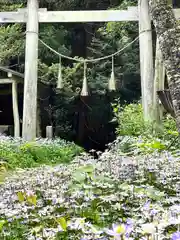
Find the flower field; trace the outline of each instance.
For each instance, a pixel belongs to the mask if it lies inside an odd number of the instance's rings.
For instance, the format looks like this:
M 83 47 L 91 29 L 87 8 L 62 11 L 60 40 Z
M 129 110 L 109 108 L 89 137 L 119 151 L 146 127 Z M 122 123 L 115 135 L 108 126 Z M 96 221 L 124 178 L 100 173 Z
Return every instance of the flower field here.
M 106 239 L 143 240 L 148 239 L 169 239 L 176 240 L 180 239 L 180 159 L 167 152 L 155 153 L 143 157 L 139 156 L 130 157 L 126 156 L 121 156 L 114 148 L 111 150 L 107 150 L 96 160 L 84 153 L 76 157 L 70 165 L 60 164 L 56 166 L 42 166 L 30 169 L 18 169 L 9 174 L 4 182 L 0 186 L 0 239 L 11 240 L 18 240 L 25 239 L 29 240 L 54 239 L 92 240 L 97 239 L 105 240 Z

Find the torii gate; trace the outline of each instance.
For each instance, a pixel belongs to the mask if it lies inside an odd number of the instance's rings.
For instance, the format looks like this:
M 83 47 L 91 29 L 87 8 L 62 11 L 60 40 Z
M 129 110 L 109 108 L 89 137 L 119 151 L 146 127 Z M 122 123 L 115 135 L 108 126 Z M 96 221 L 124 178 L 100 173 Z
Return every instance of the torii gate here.
M 102 22 L 125 21 L 139 21 L 139 29 L 140 35 L 139 39 L 140 47 L 141 81 L 142 93 L 142 101 L 145 118 L 148 118 L 153 104 L 154 75 L 153 64 L 152 34 L 151 29 L 151 19 L 148 6 L 148 0 L 141 0 L 138 7 L 130 7 L 126 10 L 80 11 L 48 11 L 44 8 L 42 9 L 38 7 L 38 0 L 28 0 L 28 4 L 27 9 L 20 9 L 16 12 L 0 12 L 0 23 L 26 23 L 26 40 L 25 63 L 24 97 L 23 122 L 23 138 L 29 141 L 34 140 L 36 137 L 37 104 L 37 94 L 38 64 L 38 43 L 39 23 L 76 22 Z M 175 15 L 178 20 L 180 17 L 180 9 L 174 9 Z

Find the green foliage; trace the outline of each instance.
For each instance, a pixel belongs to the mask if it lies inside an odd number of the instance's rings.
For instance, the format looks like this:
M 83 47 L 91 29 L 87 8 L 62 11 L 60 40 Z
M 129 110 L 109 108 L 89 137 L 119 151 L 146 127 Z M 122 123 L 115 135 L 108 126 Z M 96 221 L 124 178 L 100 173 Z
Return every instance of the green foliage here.
M 139 149 L 139 153 L 143 154 L 147 154 L 152 153 L 156 151 L 157 152 L 161 152 L 167 149 L 168 147 L 169 146 L 162 141 L 158 139 L 156 140 L 152 138 L 150 139 L 144 139 L 144 141 L 143 141 L 139 143 L 139 142 L 132 144 L 132 147 L 135 147 Z
M 44 24 L 40 25 L 40 36 L 39 34 L 40 39 L 41 39 L 55 50 L 58 52 L 62 53 L 61 54 L 69 56 L 71 52 L 71 46 L 69 45 L 70 37 L 70 32 L 63 26 L 59 24 L 47 25 L 49 24 Z M 52 64 L 55 64 L 59 62 L 59 56 L 53 53 L 43 45 L 40 42 L 39 47 L 39 58 L 42 63 L 47 64 L 50 68 Z
M 155 151 L 174 150 L 179 149 L 179 144 L 177 136 L 179 135 L 176 129 L 176 125 L 175 121 L 171 116 L 167 115 L 163 118 L 162 125 L 159 129 L 154 130 L 154 123 L 145 122 L 143 117 L 142 104 L 130 104 L 121 108 L 118 104 L 113 104 L 113 108 L 115 116 L 115 120 L 116 120 L 118 124 L 117 131 L 117 136 L 129 136 L 131 140 L 123 141 L 120 147 L 123 152 L 131 152 L 131 155 L 138 148 L 142 154 L 151 153 Z
M 8 63 L 11 58 L 20 56 L 23 52 L 24 55 L 24 48 L 25 50 L 24 43 L 24 35 L 20 32 L 22 32 L 22 26 L 18 24 L 16 24 L 12 25 L 4 26 L 0 27 L 0 39 L 1 43 L 0 48 L 0 63 L 3 64 Z
M 96 58 L 105 56 L 113 53 L 125 47 L 129 43 L 137 36 L 138 28 L 138 24 L 133 22 L 134 23 L 128 22 L 110 22 L 105 24 L 97 30 L 97 34 L 93 37 L 91 46 L 89 48 L 91 52 L 92 58 Z M 132 90 L 132 92 L 139 91 L 138 86 L 134 87 L 134 80 L 133 73 L 139 74 L 139 53 L 138 42 L 131 45 L 124 51 L 116 56 L 115 57 L 115 76 L 119 84 L 124 91 Z M 99 62 L 93 65 L 93 69 L 91 70 L 93 79 L 96 79 L 96 84 L 98 84 L 98 88 L 102 91 L 107 87 L 107 81 L 110 77 L 111 71 L 111 59 L 107 59 Z M 137 5 L 137 1 L 123 1 L 117 9 L 125 9 L 129 6 Z M 129 79 L 125 81 L 124 76 L 128 74 L 133 74 Z M 136 82 L 137 86 L 140 83 Z
M 66 95 L 67 93 L 67 98 L 72 97 L 76 97 L 79 93 L 81 89 L 82 85 L 83 75 L 83 64 L 79 63 L 74 63 L 72 67 L 63 67 L 62 65 L 62 70 L 63 88 L 63 92 L 65 91 Z M 50 66 L 49 66 L 46 64 L 39 61 L 39 74 L 41 81 L 45 82 L 49 82 L 55 84 L 56 84 L 58 75 L 59 65 L 58 61 Z
M 119 104 L 113 104 L 113 107 L 114 113 L 119 124 L 118 128 L 117 129 L 117 133 L 122 136 L 122 135 L 137 136 L 142 135 L 146 136 L 153 135 L 153 128 L 153 123 L 148 122 L 144 121 L 142 105 L 139 103 L 137 104 L 130 104 L 124 107 L 120 107 Z M 166 115 L 163 120 L 163 131 L 161 136 L 159 132 L 157 133 L 155 132 L 154 134 L 158 136 L 159 137 L 164 137 L 168 136 L 169 134 L 177 136 L 176 126 L 175 121 L 173 118 L 168 115 Z
M 152 127 L 150 123 L 144 121 L 143 115 L 142 106 L 141 104 L 130 104 L 126 106 L 121 108 L 118 104 L 113 104 L 114 113 L 118 122 L 119 126 L 118 125 L 117 131 L 118 135 L 125 136 L 133 136 L 146 135 L 150 135 L 152 132 Z
M 8 164 L 4 161 L 0 161 L 0 184 L 3 183 L 3 182 L 6 176 L 7 178 L 8 175 L 7 171 L 8 169 Z
M 9 169 L 22 168 L 26 168 L 38 166 L 43 164 L 52 165 L 59 163 L 67 163 L 71 162 L 73 158 L 79 154 L 82 150 L 82 149 L 74 144 L 66 143 L 62 141 L 57 142 L 59 143 L 39 144 L 38 142 L 26 143 L 18 143 L 18 144 L 12 141 L 13 142 L 8 142 L 0 143 L 0 158 L 4 160 L 7 164 Z
M 169 115 L 168 115 L 163 119 L 163 123 L 164 135 L 166 139 L 172 139 L 170 138 L 174 137 L 178 136 L 178 134 L 175 120 Z

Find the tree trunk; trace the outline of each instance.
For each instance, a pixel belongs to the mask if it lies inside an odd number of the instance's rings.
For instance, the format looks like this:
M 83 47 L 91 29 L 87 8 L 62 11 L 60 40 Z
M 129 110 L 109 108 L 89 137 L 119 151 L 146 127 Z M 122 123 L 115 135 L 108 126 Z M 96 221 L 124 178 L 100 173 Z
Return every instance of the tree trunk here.
M 155 26 L 161 50 L 163 55 L 163 59 L 168 78 L 169 82 L 169 86 L 172 98 L 175 113 L 176 117 L 176 121 L 179 134 L 180 132 L 180 27 L 177 22 L 171 7 L 172 6 L 168 5 L 168 0 L 149 0 L 150 9 L 152 16 L 153 22 Z

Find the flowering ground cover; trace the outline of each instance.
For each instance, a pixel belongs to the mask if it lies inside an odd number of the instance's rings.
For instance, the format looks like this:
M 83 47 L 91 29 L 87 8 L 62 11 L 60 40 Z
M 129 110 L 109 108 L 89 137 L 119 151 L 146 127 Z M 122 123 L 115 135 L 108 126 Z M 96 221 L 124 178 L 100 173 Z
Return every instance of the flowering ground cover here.
M 103 240 L 108 239 L 122 239 L 126 240 L 147 239 L 169 239 L 176 240 L 180 239 L 180 159 L 167 152 L 155 153 L 145 156 L 137 156 L 131 157 L 120 155 L 115 147 L 106 151 L 96 160 L 85 154 L 76 157 L 72 163 L 67 165 L 62 164 L 55 166 L 43 166 L 30 169 L 18 169 L 9 175 L 3 184 L 0 185 L 0 239 L 11 240 L 18 240 L 25 239 L 29 240 L 54 239 L 69 239 L 78 240 L 99 239 Z

